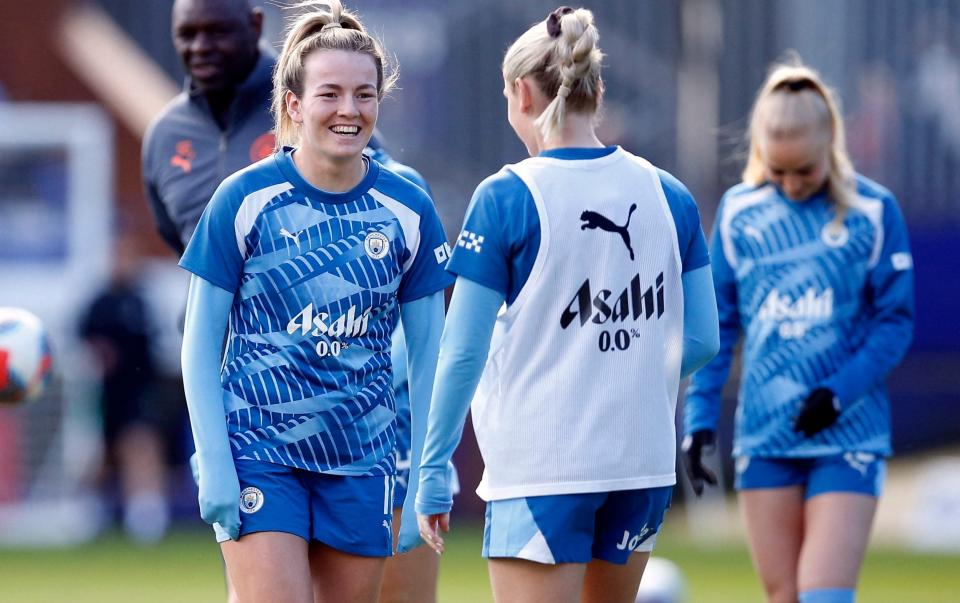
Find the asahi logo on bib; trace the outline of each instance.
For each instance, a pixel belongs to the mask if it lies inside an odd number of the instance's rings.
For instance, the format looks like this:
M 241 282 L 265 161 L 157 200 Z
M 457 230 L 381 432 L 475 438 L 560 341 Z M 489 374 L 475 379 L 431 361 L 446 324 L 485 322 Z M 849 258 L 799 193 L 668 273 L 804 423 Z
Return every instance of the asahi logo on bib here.
M 665 311 L 664 273 L 660 272 L 653 283 L 644 289 L 639 273 L 635 275 L 620 291 L 602 288 L 594 289 L 589 278 L 583 282 L 560 316 L 560 327 L 566 329 L 575 323 L 582 328 L 598 324 L 603 330 L 599 331 L 598 345 L 600 352 L 621 352 L 630 349 L 632 341 L 641 338 L 643 331 L 641 321 L 659 320 Z
M 630 320 L 637 321 L 642 317 L 648 321 L 655 315 L 658 320 L 665 311 L 664 288 L 664 275 L 661 271 L 655 279 L 655 283 L 644 290 L 638 273 L 620 292 L 602 288 L 593 290 L 589 279 L 584 281 L 561 315 L 560 323 L 564 330 L 577 318 L 581 327 L 590 322 L 600 325 L 609 322 L 624 322 Z

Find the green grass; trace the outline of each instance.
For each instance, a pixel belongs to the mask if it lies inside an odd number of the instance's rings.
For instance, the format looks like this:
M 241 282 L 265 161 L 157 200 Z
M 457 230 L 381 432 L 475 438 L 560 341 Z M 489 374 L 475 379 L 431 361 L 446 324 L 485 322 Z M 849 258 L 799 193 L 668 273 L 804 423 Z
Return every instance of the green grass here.
M 864 565 L 857 597 L 858 603 L 955 603 L 960 589 L 960 556 L 919 554 L 873 548 L 869 551 Z M 668 532 L 658 543 L 656 554 L 678 563 L 686 576 L 690 589 L 690 601 L 697 603 L 742 603 L 763 601 L 762 589 L 753 572 L 749 554 L 743 546 L 719 546 L 704 548 L 693 547 L 690 543 L 671 539 Z
M 157 547 L 145 548 L 134 546 L 121 537 L 112 535 L 80 548 L 40 550 L 8 549 L 0 551 L 0 600 L 9 603 L 47 603 L 72 602 L 76 603 L 189 602 L 224 601 L 224 591 L 220 557 L 214 541 L 208 533 L 201 531 L 174 534 Z
M 131 603 L 166 603 L 217 602 L 225 599 L 220 558 L 212 538 L 205 531 L 181 531 L 156 548 L 141 548 L 130 544 L 120 536 L 113 534 L 81 548 L 60 550 L 0 549 L 0 600 L 4 603 Z M 870 550 L 862 577 L 858 603 L 944 603 L 956 601 L 960 586 L 960 556 L 921 555 L 883 549 Z M 681 531 L 668 527 L 658 544 L 657 554 L 679 563 L 689 581 L 692 603 L 745 603 L 763 601 L 759 586 L 753 574 L 747 552 L 741 545 L 696 548 Z M 441 565 L 440 598 L 441 603 L 478 603 L 491 601 L 485 561 L 480 558 L 480 528 L 459 523 L 448 537 L 447 551 Z

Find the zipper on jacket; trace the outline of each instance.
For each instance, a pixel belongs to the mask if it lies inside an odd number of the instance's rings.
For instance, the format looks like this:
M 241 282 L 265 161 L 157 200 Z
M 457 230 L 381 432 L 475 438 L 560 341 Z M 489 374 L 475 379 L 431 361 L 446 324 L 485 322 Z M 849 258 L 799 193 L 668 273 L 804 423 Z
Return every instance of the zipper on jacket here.
M 226 166 L 227 138 L 227 134 L 225 131 L 221 131 L 219 140 L 218 155 L 218 159 L 219 163 L 218 168 L 219 180 L 222 181 L 228 174 L 225 173 Z

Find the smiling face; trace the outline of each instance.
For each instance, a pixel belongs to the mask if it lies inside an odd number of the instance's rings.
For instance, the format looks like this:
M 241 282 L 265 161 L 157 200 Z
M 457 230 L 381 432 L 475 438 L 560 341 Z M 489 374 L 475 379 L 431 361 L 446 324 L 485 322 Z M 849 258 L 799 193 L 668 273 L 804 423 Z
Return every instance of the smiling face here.
M 808 131 L 786 136 L 776 136 L 768 135 L 761 147 L 766 179 L 779 187 L 785 196 L 794 201 L 802 201 L 811 197 L 823 187 L 829 174 L 829 140 Z
M 173 43 L 185 69 L 198 89 L 205 94 L 216 94 L 236 88 L 246 77 L 255 64 L 259 55 L 258 42 L 262 27 L 262 13 L 239 0 L 176 0 L 173 9 Z
M 286 97 L 287 111 L 293 121 L 300 124 L 300 148 L 311 156 L 338 164 L 358 159 L 371 138 L 377 120 L 379 107 L 376 64 L 371 56 L 359 52 L 339 50 L 316 50 L 304 60 L 303 91 L 299 97 L 289 90 Z

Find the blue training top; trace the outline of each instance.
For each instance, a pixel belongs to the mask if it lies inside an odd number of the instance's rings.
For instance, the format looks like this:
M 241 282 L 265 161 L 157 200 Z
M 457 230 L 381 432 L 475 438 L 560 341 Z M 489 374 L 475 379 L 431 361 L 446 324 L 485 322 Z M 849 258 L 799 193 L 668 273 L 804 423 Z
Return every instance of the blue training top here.
M 744 333 L 743 360 L 735 428 L 734 454 L 765 457 L 806 457 L 858 451 L 887 455 L 891 452 L 889 406 L 883 379 L 904 354 L 911 340 L 913 323 L 913 272 L 906 227 L 897 203 L 889 191 L 863 177 L 857 177 L 857 201 L 847 210 L 842 229 L 833 227 L 836 207 L 822 192 L 803 202 L 789 201 L 774 184 L 730 188 L 721 201 L 712 235 L 711 253 L 720 319 L 721 348 L 719 354 L 695 375 L 685 397 L 684 432 L 717 428 L 721 391 L 727 379 L 735 343 Z M 843 409 L 837 424 L 808 439 L 793 430 L 793 421 L 808 393 L 820 385 L 834 390 Z
M 398 305 L 441 291 L 453 280 L 442 270 L 448 247 L 434 206 L 424 190 L 368 159 L 368 172 L 353 190 L 335 194 L 312 187 L 299 173 L 292 160 L 293 149 L 286 149 L 227 178 L 212 198 L 180 263 L 184 268 L 236 296 L 230 315 L 230 332 L 222 374 L 224 408 L 235 459 L 261 460 L 316 471 L 347 475 L 393 475 L 396 414 L 390 362 L 390 337 L 398 321 Z

